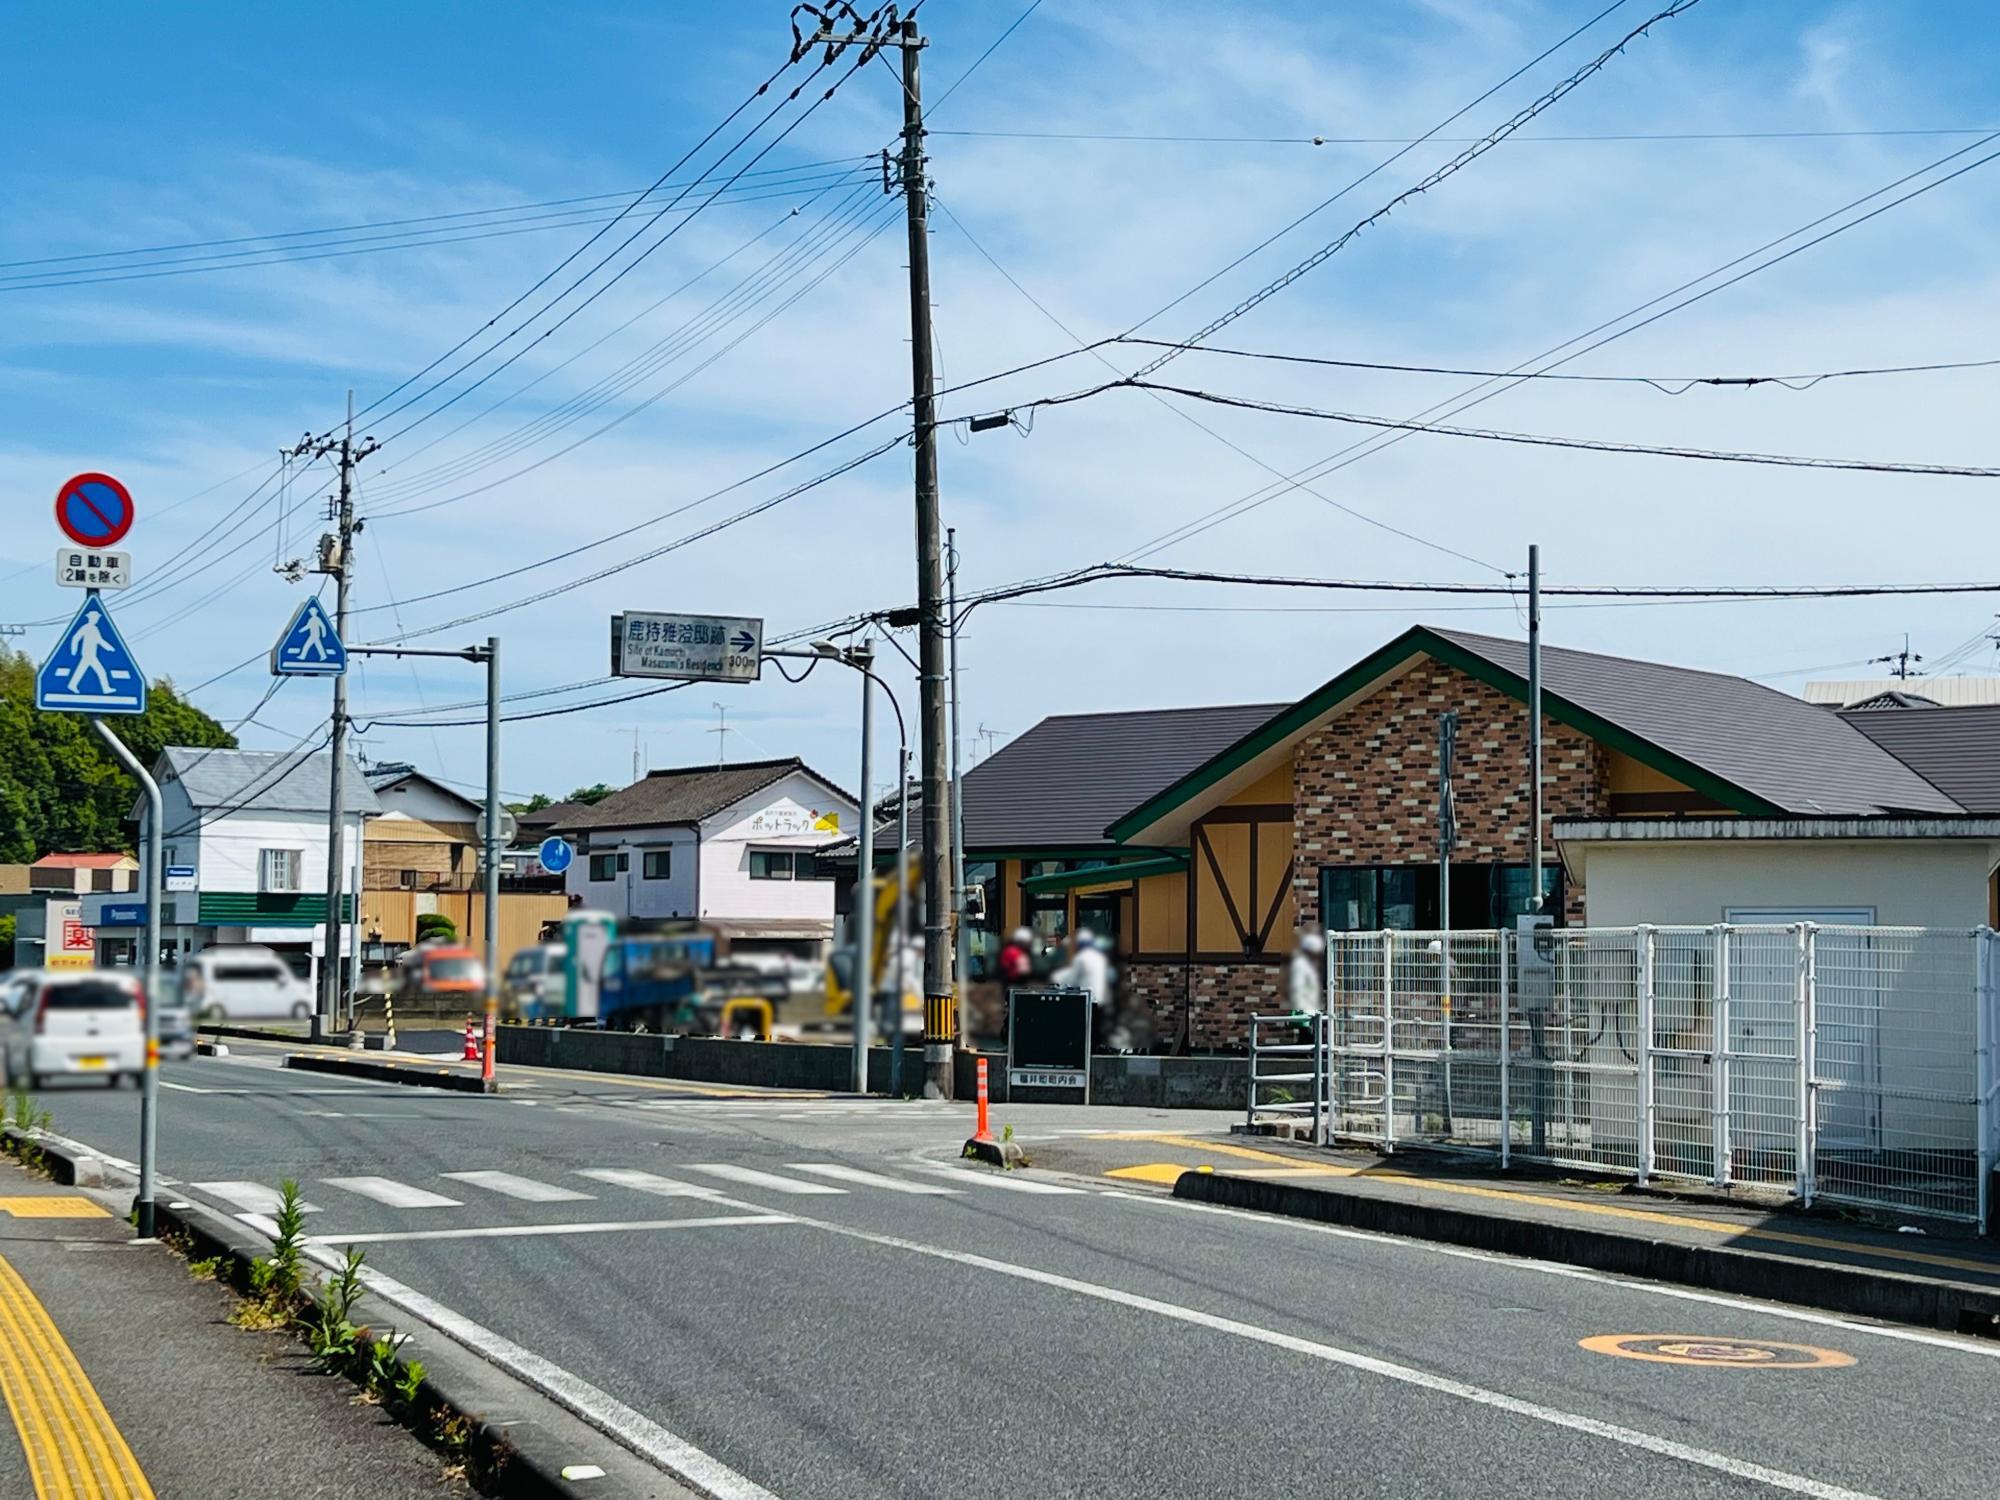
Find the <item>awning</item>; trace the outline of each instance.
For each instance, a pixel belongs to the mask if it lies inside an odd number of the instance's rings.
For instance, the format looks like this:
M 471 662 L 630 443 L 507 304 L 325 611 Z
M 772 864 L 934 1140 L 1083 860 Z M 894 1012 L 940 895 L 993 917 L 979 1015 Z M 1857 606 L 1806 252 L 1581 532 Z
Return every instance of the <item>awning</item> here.
M 1024 891 L 1035 894 L 1089 887 L 1126 884 L 1145 877 L 1186 872 L 1189 862 L 1185 855 L 1162 854 L 1156 856 L 1076 870 L 1033 876 L 1022 881 Z
M 833 925 L 831 919 L 756 919 L 752 918 L 726 919 L 704 918 L 704 924 L 733 939 L 823 940 L 832 938 Z

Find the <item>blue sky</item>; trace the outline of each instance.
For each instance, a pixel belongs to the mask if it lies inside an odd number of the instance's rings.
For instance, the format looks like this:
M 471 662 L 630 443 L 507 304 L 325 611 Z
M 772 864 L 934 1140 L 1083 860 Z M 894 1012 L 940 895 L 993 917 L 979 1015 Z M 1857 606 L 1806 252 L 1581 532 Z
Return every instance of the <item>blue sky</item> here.
M 0 261 L 103 257 L 0 269 L 0 485 L 17 523 L 0 531 L 0 620 L 68 614 L 48 575 L 52 489 L 79 468 L 119 473 L 139 498 L 135 589 L 117 610 L 148 671 L 202 684 L 268 644 L 301 596 L 271 565 L 310 550 L 321 471 L 300 477 L 282 533 L 266 475 L 280 445 L 335 421 L 350 385 L 364 408 L 478 328 L 594 232 L 584 204 L 504 238 L 84 285 L 83 276 L 242 248 L 109 252 L 453 214 L 475 229 L 505 207 L 636 190 L 660 174 L 783 60 L 787 5 L 742 5 L 45 7 L 15 16 L 0 75 L 17 149 L 0 168 Z M 762 613 L 775 633 L 906 600 L 912 590 L 907 451 L 898 449 L 753 519 L 601 580 L 580 581 L 864 451 L 873 433 L 570 560 L 439 599 L 422 599 L 673 511 L 894 404 L 908 389 L 902 228 L 865 167 L 897 125 L 895 80 L 873 65 L 598 300 L 440 416 L 426 415 L 547 327 L 573 300 L 374 434 L 394 437 L 364 470 L 356 636 L 380 640 L 551 589 L 553 598 L 422 638 L 430 646 L 500 634 L 511 692 L 602 678 L 606 615 L 622 607 Z M 1069 349 L 1142 320 L 1396 149 L 1345 139 L 1420 135 L 1603 6 L 1526 0 L 1312 5 L 1044 3 L 932 116 L 938 356 L 948 384 Z M 1504 369 L 1967 144 L 1964 134 L 1774 140 L 1515 142 L 1492 152 L 1232 327 L 1218 343 L 1335 358 Z M 1175 566 L 1372 578 L 1497 581 L 1539 540 L 1554 582 L 1954 581 L 1993 574 L 1981 549 L 1992 481 L 1784 471 L 1417 437 L 1271 498 L 1148 557 Z M 2000 125 L 1989 59 L 2000 23 L 1978 5 L 1705 1 L 1622 55 L 1523 134 L 1944 130 Z M 1513 608 L 1117 582 L 977 613 L 964 638 L 965 725 L 1014 735 L 1048 712 L 1296 696 L 1417 619 L 1517 634 Z M 945 436 L 941 486 L 970 589 L 1121 556 L 1347 447 L 1352 429 L 1124 394 L 1039 413 L 1032 431 Z M 1774 373 L 1994 357 L 1996 162 L 1566 366 L 1602 374 Z M 1750 391 L 1530 383 L 1463 418 L 1497 428 L 1652 443 L 1971 464 L 1988 462 L 1994 372 L 1967 371 Z M 1765 676 L 1790 690 L 1900 644 L 1988 668 L 1992 601 L 1981 598 L 1550 610 L 1552 641 Z M 503 781 L 512 793 L 626 776 L 635 731 L 652 766 L 712 758 L 717 701 L 729 706 L 729 755 L 797 754 L 852 782 L 853 688 L 824 671 L 804 684 L 687 692 L 512 727 Z M 1168 368 L 1181 384 L 1406 417 L 1472 382 L 1190 357 Z M 1186 335 L 1459 149 L 1424 145 L 1146 328 Z M 197 694 L 252 745 L 290 745 L 324 717 L 324 685 L 270 686 L 257 662 Z M 928 0 L 925 84 L 936 100 L 1026 5 Z M 373 663 L 354 683 L 362 719 L 474 697 L 469 672 Z M 1447 132 L 1479 135 L 1656 7 L 1630 2 Z M 478 731 L 382 723 L 364 748 L 478 779 Z M 946 401 L 958 416 L 1092 383 L 1108 372 L 1084 356 Z M 953 131 L 1334 138 L 1329 144 L 1013 139 Z M 519 703 L 529 709 L 606 695 L 601 685 Z

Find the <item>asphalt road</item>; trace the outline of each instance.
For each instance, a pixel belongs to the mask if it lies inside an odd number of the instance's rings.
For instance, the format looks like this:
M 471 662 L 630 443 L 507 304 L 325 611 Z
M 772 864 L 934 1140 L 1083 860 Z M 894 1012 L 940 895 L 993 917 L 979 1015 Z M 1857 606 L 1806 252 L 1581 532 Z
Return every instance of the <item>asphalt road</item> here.
M 360 1242 L 376 1271 L 500 1340 L 498 1358 L 530 1363 L 640 1445 L 690 1444 L 715 1465 L 708 1487 L 725 1496 L 1204 1496 L 1338 1491 L 1350 1495 L 1633 1497 L 1768 1494 L 1982 1497 L 1991 1494 L 1990 1415 L 2000 1347 L 1398 1240 L 1203 1208 L 1101 1181 L 1028 1174 L 999 1181 L 951 1163 L 968 1107 L 728 1093 L 513 1069 L 499 1099 L 277 1072 L 273 1052 L 167 1066 L 160 1162 L 181 1193 L 254 1214 L 256 1186 L 295 1176 L 316 1208 L 308 1224 L 328 1247 Z M 127 1158 L 137 1138 L 132 1094 L 50 1090 L 57 1129 Z M 1186 1114 L 1008 1109 L 1025 1139 L 1072 1129 L 1191 1128 Z M 1644 1360 L 1591 1350 L 1580 1341 L 1617 1335 L 1657 1339 Z

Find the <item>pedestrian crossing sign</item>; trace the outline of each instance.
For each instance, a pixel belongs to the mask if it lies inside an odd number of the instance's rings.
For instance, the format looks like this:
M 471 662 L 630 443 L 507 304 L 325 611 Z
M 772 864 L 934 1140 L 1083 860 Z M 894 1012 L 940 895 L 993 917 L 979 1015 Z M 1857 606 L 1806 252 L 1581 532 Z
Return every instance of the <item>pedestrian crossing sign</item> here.
M 340 676 L 347 670 L 347 652 L 318 597 L 307 597 L 271 650 L 270 667 L 272 675 Z
M 101 594 L 91 589 L 36 676 L 36 708 L 100 715 L 143 715 L 147 702 L 147 682 L 113 623 Z

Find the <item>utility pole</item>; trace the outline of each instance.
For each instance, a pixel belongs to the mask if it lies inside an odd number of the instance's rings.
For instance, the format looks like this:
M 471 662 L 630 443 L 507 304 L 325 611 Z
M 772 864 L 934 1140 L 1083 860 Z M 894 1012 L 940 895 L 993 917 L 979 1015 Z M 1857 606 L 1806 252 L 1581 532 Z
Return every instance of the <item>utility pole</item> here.
M 901 173 L 907 216 L 910 300 L 920 694 L 919 733 L 924 901 L 925 1096 L 946 1099 L 952 1096 L 955 1029 L 947 947 L 949 781 L 947 776 L 945 643 L 927 214 L 928 210 L 920 63 L 924 41 L 913 18 L 900 22 L 893 44 L 901 49 L 904 122 Z
M 346 675 L 333 676 L 330 742 L 328 844 L 325 923 L 322 945 L 321 995 L 312 1034 L 317 1041 L 336 1025 L 341 1000 L 341 929 L 344 876 L 345 766 L 348 721 Z M 335 633 L 344 643 L 347 637 L 353 538 L 358 529 L 355 518 L 352 479 L 354 468 L 380 446 L 370 439 L 357 446 L 354 440 L 354 398 L 349 390 L 345 425 L 337 444 L 328 439 L 300 445 L 293 453 L 337 454 L 338 489 L 334 512 L 335 534 L 321 537 L 318 571 L 334 578 L 336 588 Z
M 958 654 L 958 618 L 956 582 L 959 556 L 955 543 L 955 528 L 947 528 L 947 608 L 949 629 L 950 739 L 952 907 L 954 922 L 953 986 L 956 997 L 957 1034 L 966 1045 L 970 1045 L 971 1033 L 969 996 L 971 937 L 967 923 L 968 899 L 965 866 Z
M 1442 1091 L 1445 1137 L 1449 1138 L 1453 1130 L 1452 1047 L 1453 991 L 1451 944 L 1451 857 L 1456 841 L 1456 823 L 1453 781 L 1458 716 L 1454 711 L 1445 711 L 1438 719 L 1438 790 L 1439 959 L 1439 997 L 1443 1048 Z
M 1540 913 L 1543 908 L 1543 733 L 1541 707 L 1540 572 L 1538 543 L 1529 546 L 1528 694 L 1531 824 L 1530 849 L 1530 911 Z
M 1902 651 L 1870 660 L 1872 664 L 1885 664 L 1890 666 L 1892 676 L 1898 680 L 1907 681 L 1913 674 L 1913 665 L 1922 662 L 1924 658 L 1919 654 L 1913 654 L 1910 648 L 1910 637 L 1906 631 L 1903 638 Z
M 726 736 L 728 732 L 726 721 L 727 707 L 719 702 L 711 702 L 718 713 L 718 727 L 707 732 L 717 735 L 717 766 L 721 767 L 726 761 Z

